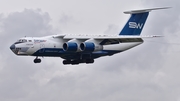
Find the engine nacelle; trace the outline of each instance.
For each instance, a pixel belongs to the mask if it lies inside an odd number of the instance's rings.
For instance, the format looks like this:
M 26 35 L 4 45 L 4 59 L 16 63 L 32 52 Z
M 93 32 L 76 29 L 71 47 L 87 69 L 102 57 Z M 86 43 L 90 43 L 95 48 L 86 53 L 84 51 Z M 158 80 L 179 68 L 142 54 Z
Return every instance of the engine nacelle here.
M 63 44 L 63 50 L 69 52 L 76 52 L 78 49 L 78 44 L 74 42 L 67 42 Z
M 63 44 L 63 50 L 67 52 L 80 52 L 81 51 L 80 48 L 80 43 L 84 42 L 86 40 L 71 39 L 73 40 L 70 40 L 67 42 Z
M 85 43 L 81 43 L 80 46 L 80 50 L 86 52 L 88 52 L 99 51 L 103 49 L 103 46 L 101 45 L 96 45 L 95 43 L 91 42 L 83 42 Z

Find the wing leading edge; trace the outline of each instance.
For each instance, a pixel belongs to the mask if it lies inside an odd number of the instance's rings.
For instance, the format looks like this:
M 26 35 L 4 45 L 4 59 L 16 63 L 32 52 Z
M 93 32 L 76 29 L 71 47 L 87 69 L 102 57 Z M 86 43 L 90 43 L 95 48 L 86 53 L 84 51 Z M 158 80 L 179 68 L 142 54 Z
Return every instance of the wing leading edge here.
M 159 35 L 153 35 L 142 36 L 140 35 L 141 36 L 136 35 L 138 36 L 134 35 L 133 36 L 131 35 L 124 35 L 118 36 L 120 35 L 113 35 L 115 36 L 111 35 L 112 36 L 106 35 L 95 35 L 97 36 L 89 35 L 84 35 L 86 36 L 78 35 L 80 36 L 76 35 L 66 35 L 62 38 L 65 39 L 86 39 L 84 40 L 89 39 L 98 39 L 96 40 L 101 39 L 126 39 L 141 38 L 151 38 L 160 37 L 164 37 Z

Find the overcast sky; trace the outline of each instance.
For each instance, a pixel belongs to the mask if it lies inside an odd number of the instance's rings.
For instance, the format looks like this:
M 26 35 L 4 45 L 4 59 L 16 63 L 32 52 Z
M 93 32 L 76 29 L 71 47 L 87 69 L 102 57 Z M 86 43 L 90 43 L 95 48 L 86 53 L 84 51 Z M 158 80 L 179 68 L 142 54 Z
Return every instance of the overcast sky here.
M 180 61 L 180 41 L 179 43 L 180 35 L 180 15 L 179 11 L 180 7 L 180 0 L 96 0 L 33 0 L 5 0 L 7 1 L 0 0 L 0 41 L 1 45 L 0 54 L 0 101 L 180 101 Z M 166 6 L 174 7 L 167 10 L 160 10 L 151 12 L 141 35 L 163 35 L 166 37 L 154 39 L 146 39 L 144 43 L 134 48 L 110 57 L 103 57 L 96 60 L 95 63 L 90 65 L 82 64 L 75 66 L 70 65 L 66 66 L 62 65 L 62 58 L 43 58 L 41 64 L 34 64 L 32 60 L 36 57 L 23 57 L 17 56 L 10 51 L 9 46 L 17 40 L 18 38 L 26 36 L 42 36 L 56 34 L 67 33 L 106 34 L 118 34 L 130 16 L 123 14 L 123 11 L 134 9 L 150 8 L 157 7 L 168 7 Z

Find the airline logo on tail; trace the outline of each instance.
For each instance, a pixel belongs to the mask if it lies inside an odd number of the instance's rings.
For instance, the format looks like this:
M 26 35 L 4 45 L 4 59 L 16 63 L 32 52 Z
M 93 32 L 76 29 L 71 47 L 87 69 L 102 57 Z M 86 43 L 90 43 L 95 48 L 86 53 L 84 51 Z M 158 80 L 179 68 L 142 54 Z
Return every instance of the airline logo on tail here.
M 143 23 L 130 22 L 129 23 L 129 28 L 140 29 L 142 29 L 143 25 Z

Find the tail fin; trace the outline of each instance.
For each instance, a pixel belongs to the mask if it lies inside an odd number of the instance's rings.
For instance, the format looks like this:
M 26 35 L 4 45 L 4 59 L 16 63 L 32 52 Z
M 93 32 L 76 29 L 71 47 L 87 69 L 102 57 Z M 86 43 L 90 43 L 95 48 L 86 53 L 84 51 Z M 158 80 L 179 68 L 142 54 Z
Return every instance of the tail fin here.
M 119 34 L 120 35 L 140 35 L 142 30 L 144 26 L 150 11 L 155 10 L 162 9 L 166 9 L 171 7 L 165 7 L 163 8 L 156 8 L 150 9 L 138 10 L 128 11 L 123 13 L 127 14 L 131 14 L 131 17 L 130 18 L 122 30 Z

